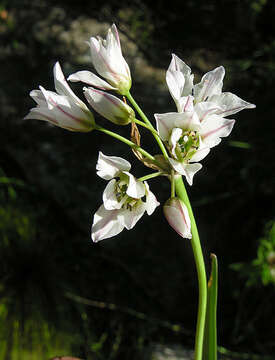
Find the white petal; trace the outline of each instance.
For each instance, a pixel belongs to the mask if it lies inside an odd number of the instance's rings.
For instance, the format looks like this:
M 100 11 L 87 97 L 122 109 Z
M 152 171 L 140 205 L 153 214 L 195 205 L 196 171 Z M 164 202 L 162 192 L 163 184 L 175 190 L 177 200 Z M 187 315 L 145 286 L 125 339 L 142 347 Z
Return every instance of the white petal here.
M 64 95 L 60 95 L 51 91 L 49 91 L 40 86 L 40 89 L 44 96 L 47 103 L 47 108 L 42 106 L 37 108 L 39 112 L 43 113 L 44 115 L 48 115 L 48 119 L 44 119 L 51 122 L 60 127 L 73 131 L 81 131 L 86 132 L 91 130 L 93 126 L 93 115 L 88 110 L 84 111 L 73 99 L 68 97 Z M 54 119 L 53 121 L 50 119 Z M 48 111 L 45 110 L 48 109 Z
M 176 113 L 172 112 L 174 113 L 154 114 L 154 116 L 156 120 L 157 130 L 162 140 L 167 141 L 169 140 L 170 134 L 172 129 L 174 128 L 175 116 L 178 116 L 178 113 Z
M 67 80 L 74 82 L 78 82 L 80 81 L 89 85 L 92 86 L 96 87 L 103 90 L 116 90 L 116 88 L 112 86 L 108 83 L 96 75 L 89 71 L 79 71 L 75 73 L 70 75 Z
M 160 204 L 157 200 L 154 194 L 150 191 L 149 186 L 147 183 L 148 182 L 144 182 L 146 189 L 146 200 L 145 204 L 146 206 L 146 211 L 148 215 L 150 215 L 155 211 L 156 207 L 160 205 Z
M 178 173 L 184 176 L 186 175 L 185 166 L 186 168 L 186 163 L 178 161 L 174 159 L 170 158 L 168 158 L 169 161 L 174 170 Z
M 45 89 L 44 87 L 40 86 L 39 87 L 39 88 L 44 97 L 46 101 L 46 105 L 49 110 L 51 110 L 57 107 L 57 106 L 70 108 L 70 104 L 67 97 Z M 44 102 L 43 107 L 45 104 Z
M 112 24 L 111 28 L 109 29 L 109 33 L 107 34 L 112 34 L 114 43 L 116 48 L 121 49 L 120 40 L 117 28 L 115 24 Z
M 157 124 L 157 129 L 160 136 L 163 140 L 168 140 L 170 136 L 172 130 L 175 126 L 184 130 L 199 130 L 201 127 L 199 119 L 196 113 L 197 112 L 187 111 L 183 113 L 183 112 L 178 113 L 174 112 L 161 114 L 154 114 Z
M 197 102 L 203 101 L 207 101 L 211 96 L 216 95 L 220 95 L 222 89 L 225 72 L 224 68 L 221 66 L 207 73 L 203 76 L 201 81 L 200 83 L 195 85 L 194 88 L 194 96 Z
M 190 160 L 190 162 L 196 162 L 200 161 L 206 157 L 210 151 L 210 148 L 205 145 L 200 146 L 199 148 L 196 152 L 192 157 Z
M 116 185 L 117 181 L 114 179 L 113 179 L 109 181 L 103 193 L 103 199 L 104 207 L 108 210 L 120 209 L 122 204 L 121 203 L 117 201 L 116 192 Z
M 192 90 L 193 86 L 193 75 L 191 75 L 191 69 L 180 59 L 176 55 L 172 54 L 172 59 L 170 63 L 169 67 L 166 73 L 166 80 L 170 93 L 174 100 L 176 104 L 178 112 L 187 111 L 184 108 L 184 103 L 187 102 L 183 100 L 183 97 L 187 97 L 187 96 L 191 95 Z
M 184 74 L 178 71 L 172 71 L 168 69 L 166 73 L 166 81 L 171 95 L 176 103 L 177 105 L 177 102 L 180 98 L 182 95 L 183 90 L 185 82 L 185 79 Z
M 146 206 L 144 202 L 140 200 L 140 202 L 130 210 L 123 210 L 121 214 L 122 214 L 124 223 L 124 226 L 129 230 L 133 228 L 137 222 L 143 215 L 146 209 Z
M 228 92 L 226 92 L 219 95 L 213 95 L 210 99 L 210 101 L 215 103 L 221 108 L 220 110 L 215 113 L 224 117 L 234 114 L 244 109 L 250 109 L 255 108 L 255 105 L 247 102 L 238 97 L 238 96 Z
M 53 112 L 49 111 L 50 110 L 46 108 L 42 108 L 37 107 L 33 108 L 32 108 L 29 112 L 24 118 L 25 119 L 33 119 L 46 121 L 58 126 L 58 123 L 53 115 L 54 115 Z
M 84 88 L 84 94 L 87 100 L 92 107 L 96 111 L 102 116 L 114 123 L 120 125 L 128 125 L 135 116 L 133 109 L 115 96 L 99 90 L 91 88 Z
M 129 172 L 123 171 L 123 173 L 127 175 L 129 179 L 129 183 L 126 191 L 127 195 L 133 198 L 138 199 L 142 198 L 145 194 L 145 188 L 144 183 L 138 180 L 131 174 Z
M 181 112 L 192 112 L 194 107 L 193 105 L 194 97 L 190 95 L 189 96 L 185 96 L 180 98 L 178 101 L 178 111 Z
M 86 109 L 86 105 L 76 96 L 66 81 L 60 65 L 59 62 L 56 62 L 53 72 L 54 72 L 54 79 L 56 91 L 61 95 L 66 95 L 79 105 Z
M 43 107 L 47 106 L 47 102 L 43 93 L 41 90 L 32 90 L 30 93 L 30 95 L 33 99 L 38 105 Z
M 183 162 L 180 162 L 171 158 L 169 158 L 169 162 L 176 172 L 186 177 L 186 179 L 189 185 L 191 186 L 193 182 L 193 177 L 197 171 L 198 172 L 202 167 L 202 165 L 198 163 L 195 163 L 187 164 Z
M 170 144 L 172 148 L 171 149 L 172 154 L 176 157 L 176 155 L 175 151 L 178 140 L 181 138 L 183 130 L 179 128 L 173 128 L 171 134 L 169 141 Z
M 221 111 L 223 110 L 223 108 L 213 101 L 203 101 L 205 102 L 200 102 L 195 105 L 194 110 L 196 113 L 198 117 L 200 122 L 202 122 L 206 117 L 211 115 L 212 114 L 216 114 Z M 211 100 L 213 98 L 212 96 Z
M 108 63 L 109 62 L 106 50 L 99 38 L 97 39 L 93 37 L 90 38 L 90 44 L 89 42 L 91 53 L 91 59 L 94 67 L 99 74 L 105 78 L 109 79 L 110 77 L 112 80 L 112 76 L 110 75 L 110 71 Z
M 193 178 L 196 173 L 202 168 L 202 165 L 199 163 L 190 163 L 192 164 L 187 164 L 185 168 L 186 175 L 186 179 L 189 185 L 191 186 L 193 183 Z
M 179 116 L 175 116 L 174 119 L 174 126 L 177 127 L 178 127 L 184 130 L 188 130 L 199 131 L 201 127 L 201 125 L 198 117 L 196 113 L 197 112 L 191 112 L 187 111 L 189 112 L 180 113 Z
M 216 146 L 222 140 L 219 138 L 228 136 L 231 132 L 235 122 L 235 120 L 231 119 L 225 119 L 218 115 L 213 115 L 206 117 L 206 118 L 202 123 L 202 128 L 200 133 L 203 141 L 206 146 L 212 147 Z
M 116 71 L 123 79 L 124 77 L 124 81 L 132 83 L 131 82 L 131 78 L 130 71 L 129 67 L 122 54 L 119 36 L 118 31 L 115 24 L 113 24 L 111 28 L 109 30 L 108 35 L 110 34 L 111 35 L 110 39 L 111 39 L 110 43 L 107 46 L 110 58 L 112 68 L 116 69 Z M 107 42 L 108 44 L 108 39 Z
M 99 155 L 97 165 L 96 164 L 97 175 L 106 180 L 109 180 L 119 175 L 120 172 L 125 171 L 129 171 L 131 167 L 131 164 L 127 161 L 122 158 L 113 156 L 109 156 L 105 155 L 101 152 L 99 152 Z
M 163 208 L 164 214 L 167 220 L 170 225 L 178 234 L 184 238 L 188 238 L 190 239 L 192 238 L 191 229 L 191 223 L 187 208 L 186 206 L 180 199 L 176 198 L 173 198 L 168 200 L 165 204 Z
M 179 72 L 183 75 L 185 80 L 184 85 L 181 92 L 181 96 L 186 96 L 191 95 L 192 90 L 193 86 L 193 81 L 194 75 L 191 75 L 191 68 L 182 61 L 179 57 L 174 54 L 172 54 L 172 59 L 168 69 L 168 71 L 172 71 Z
M 92 240 L 95 242 L 108 238 L 112 237 L 116 235 L 121 232 L 124 228 L 123 218 L 122 218 L 120 210 L 106 210 L 102 204 L 94 215 L 94 218 L 92 228 Z

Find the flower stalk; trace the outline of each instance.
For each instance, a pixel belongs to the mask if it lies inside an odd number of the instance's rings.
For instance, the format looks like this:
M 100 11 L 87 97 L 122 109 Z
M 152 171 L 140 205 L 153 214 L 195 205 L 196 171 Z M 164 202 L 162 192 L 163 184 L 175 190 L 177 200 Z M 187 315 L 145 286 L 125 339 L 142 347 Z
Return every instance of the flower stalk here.
M 132 148 L 137 150 L 143 155 L 147 158 L 152 161 L 156 161 L 155 160 L 154 156 L 153 156 L 145 150 L 133 142 L 122 136 L 103 127 L 97 124 L 96 124 L 94 128 L 94 129 L 102 132 L 122 142 L 123 142 Z
M 158 132 L 155 129 L 151 128 L 151 126 L 135 118 L 131 120 L 133 121 L 131 122 L 133 122 L 145 128 L 150 131 L 152 131 L 150 132 L 158 136 Z
M 166 160 L 168 159 L 168 155 L 165 147 L 163 143 L 158 134 L 157 134 L 155 129 L 148 118 L 136 102 L 130 93 L 130 91 L 128 91 L 125 95 L 130 102 L 136 110 L 144 122 L 147 124 L 158 144 L 160 149 L 162 152 Z
M 142 177 L 138 178 L 139 181 L 144 181 L 157 177 L 162 175 L 162 172 L 155 172 L 150 174 L 149 174 Z
M 185 204 L 187 207 L 189 215 L 191 222 L 191 228 L 192 236 L 191 243 L 193 251 L 197 273 L 199 293 L 197 321 L 195 343 L 195 353 L 194 360 L 202 360 L 203 348 L 204 332 L 206 315 L 207 301 L 207 281 L 204 260 L 197 228 L 191 205 L 181 176 L 177 175 L 175 178 L 175 187 L 177 195 Z

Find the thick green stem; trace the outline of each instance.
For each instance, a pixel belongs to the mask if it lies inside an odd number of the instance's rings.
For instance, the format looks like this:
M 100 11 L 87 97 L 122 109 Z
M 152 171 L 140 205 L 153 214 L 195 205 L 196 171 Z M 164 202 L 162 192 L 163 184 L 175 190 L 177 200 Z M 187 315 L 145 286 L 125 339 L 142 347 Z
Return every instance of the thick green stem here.
M 166 160 L 167 158 L 168 160 L 168 155 L 165 147 L 163 143 L 158 134 L 157 134 L 155 129 L 147 117 L 136 102 L 130 93 L 129 91 L 126 95 L 127 98 L 131 103 L 138 113 L 142 119 L 149 127 L 150 130 L 151 128 L 152 133 L 156 140 Z
M 150 154 L 142 148 L 126 138 L 116 133 L 102 127 L 96 124 L 94 129 L 102 132 L 122 142 L 123 142 L 132 148 L 138 150 L 142 155 L 151 160 L 155 162 L 155 158 Z
M 204 260 L 197 228 L 191 205 L 181 176 L 177 175 L 175 178 L 175 184 L 176 192 L 178 196 L 185 204 L 187 206 L 191 222 L 192 237 L 191 242 L 192 247 L 197 271 L 198 281 L 199 294 L 198 309 L 197 322 L 195 344 L 195 353 L 194 360 L 202 360 L 203 347 L 204 333 L 206 313 L 207 301 L 207 281 Z

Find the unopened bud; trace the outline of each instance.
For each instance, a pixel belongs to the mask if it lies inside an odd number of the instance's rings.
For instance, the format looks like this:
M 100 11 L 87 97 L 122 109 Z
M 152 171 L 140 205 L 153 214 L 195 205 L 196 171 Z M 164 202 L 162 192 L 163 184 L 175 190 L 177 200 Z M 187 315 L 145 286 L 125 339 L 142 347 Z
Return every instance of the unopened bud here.
M 167 200 L 163 207 L 164 214 L 167 220 L 170 225 L 178 234 L 184 238 L 188 238 L 190 239 L 192 238 L 191 229 L 191 223 L 187 208 L 185 204 L 178 198 L 174 197 Z
M 87 100 L 94 110 L 107 119 L 114 123 L 118 125 L 127 125 L 135 118 L 135 114 L 133 109 L 128 105 L 115 96 L 105 92 L 92 88 L 84 88 L 84 94 Z

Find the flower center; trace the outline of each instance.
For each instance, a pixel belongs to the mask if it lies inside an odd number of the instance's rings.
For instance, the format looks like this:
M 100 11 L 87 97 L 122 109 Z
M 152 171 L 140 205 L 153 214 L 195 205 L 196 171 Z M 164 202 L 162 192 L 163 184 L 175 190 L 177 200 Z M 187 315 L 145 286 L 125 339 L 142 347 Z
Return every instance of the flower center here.
M 183 160 L 187 161 L 192 158 L 192 157 L 197 150 L 199 146 L 199 136 L 197 132 L 198 131 L 188 130 L 183 132 L 181 136 L 177 142 L 175 150 L 177 157 L 180 161 L 184 161 Z
M 135 206 L 141 201 L 141 199 L 137 199 L 129 196 L 126 192 L 127 192 L 128 184 L 125 180 L 118 180 L 116 184 L 115 193 L 117 200 L 117 201 L 122 203 L 122 208 L 125 209 L 132 211 Z

